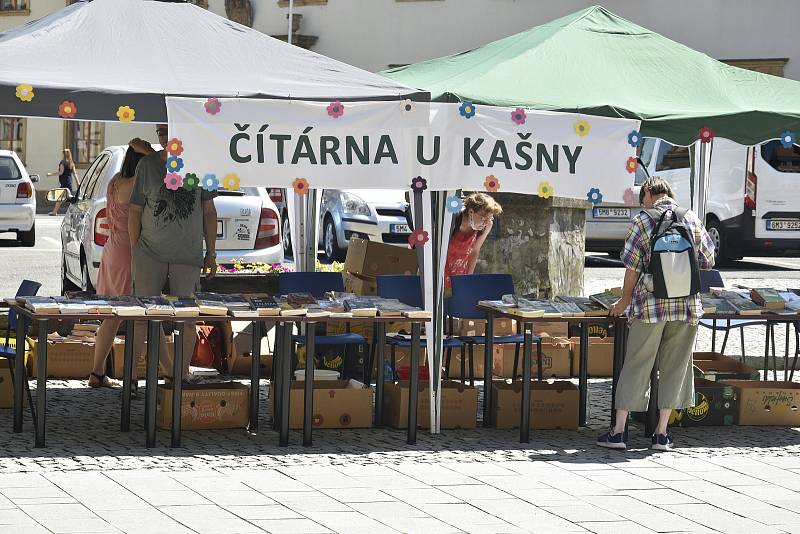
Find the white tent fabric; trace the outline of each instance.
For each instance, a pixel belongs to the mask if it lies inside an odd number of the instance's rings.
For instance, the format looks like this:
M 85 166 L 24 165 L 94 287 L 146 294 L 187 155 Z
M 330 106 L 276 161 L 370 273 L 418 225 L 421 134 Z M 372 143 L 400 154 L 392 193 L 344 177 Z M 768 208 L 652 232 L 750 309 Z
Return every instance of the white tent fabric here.
M 164 95 L 273 98 L 315 100 L 373 100 L 407 98 L 426 100 L 428 94 L 383 77 L 286 43 L 191 4 L 148 0 L 95 0 L 74 4 L 28 24 L 0 33 L 0 115 L 63 118 L 58 107 L 66 100 L 72 101 L 77 109 L 74 120 L 117 120 L 118 107 L 126 105 L 135 109 L 136 122 L 167 122 Z M 34 99 L 23 101 L 16 96 L 16 87 L 22 84 L 31 86 Z

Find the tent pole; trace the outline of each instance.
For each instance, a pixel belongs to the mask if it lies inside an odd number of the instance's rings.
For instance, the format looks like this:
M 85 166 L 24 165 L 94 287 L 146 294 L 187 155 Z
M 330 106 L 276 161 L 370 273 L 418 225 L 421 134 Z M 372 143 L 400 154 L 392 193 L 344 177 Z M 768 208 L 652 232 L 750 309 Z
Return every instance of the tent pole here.
M 288 13 L 288 23 L 287 40 L 288 44 L 292 45 L 292 37 L 293 15 L 293 0 L 289 0 Z
M 698 203 L 696 212 L 700 221 L 705 221 L 707 204 L 708 181 L 710 166 L 712 140 L 707 143 L 700 142 L 699 152 L 698 195 Z
M 305 252 L 304 265 L 303 271 L 312 272 L 316 271 L 317 249 L 317 204 L 318 190 L 314 189 L 310 189 L 306 195 L 306 203 L 304 213 L 304 233 L 305 240 L 303 243 Z

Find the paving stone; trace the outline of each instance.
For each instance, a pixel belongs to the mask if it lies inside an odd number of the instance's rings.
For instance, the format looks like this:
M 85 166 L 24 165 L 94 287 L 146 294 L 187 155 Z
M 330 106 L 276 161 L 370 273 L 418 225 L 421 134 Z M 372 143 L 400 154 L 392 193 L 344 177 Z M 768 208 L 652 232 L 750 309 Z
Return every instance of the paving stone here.
M 440 487 L 441 490 L 464 501 L 482 500 L 486 499 L 490 500 L 505 499 L 510 499 L 512 495 L 490 486 L 471 484 L 470 485 L 448 486 L 444 486 Z
M 658 532 L 691 531 L 705 531 L 703 527 L 692 521 L 665 511 L 662 509 L 637 500 L 631 497 L 619 495 L 620 496 L 606 496 L 584 497 L 586 502 L 641 525 L 646 528 Z
M 394 518 L 389 524 L 397 530 L 406 534 L 427 534 L 435 532 L 437 534 L 448 534 L 461 533 L 463 531 L 438 519 L 431 517 L 401 517 Z
M 302 515 L 280 504 L 274 504 L 270 505 L 260 505 L 256 506 L 250 505 L 235 505 L 227 506 L 226 510 L 237 516 L 249 521 L 260 519 L 293 519 L 302 518 Z
M 520 489 L 551 488 L 546 483 L 523 475 L 503 475 L 499 476 L 477 476 L 476 479 L 483 483 L 501 490 L 514 489 Z
M 398 501 L 393 501 L 389 502 L 380 502 L 360 503 L 355 507 L 360 513 L 377 520 L 387 523 L 388 519 L 397 520 L 403 518 L 415 518 L 428 517 L 428 514 L 413 506 L 407 503 Z
M 681 505 L 664 505 L 662 508 L 708 527 L 729 534 L 774 534 L 781 531 L 764 524 L 707 504 L 683 504 Z
M 702 502 L 696 498 L 679 492 L 672 489 L 662 489 L 625 490 L 620 493 L 629 496 L 646 503 L 654 505 L 669 504 L 698 503 Z
M 319 492 L 270 492 L 265 494 L 269 497 L 278 502 L 291 509 L 302 513 L 310 511 L 350 511 L 353 509 L 330 497 Z
M 635 467 L 631 468 L 627 467 L 623 467 L 622 470 L 630 474 L 656 482 L 670 480 L 695 480 L 698 478 L 692 473 L 688 473 L 665 467 Z
M 502 522 L 498 517 L 468 504 L 461 503 L 459 504 L 419 504 L 418 508 L 432 516 L 461 529 L 470 529 L 478 525 L 485 525 L 496 524 Z
M 349 512 L 307 512 L 307 517 L 320 524 L 331 529 L 335 532 L 365 532 L 383 534 L 398 534 L 398 531 L 384 523 L 362 515 L 354 511 Z M 390 523 L 391 518 L 386 518 L 385 522 Z
M 198 491 L 199 494 L 208 501 L 222 507 L 228 507 L 236 505 L 247 505 L 254 506 L 271 505 L 278 504 L 274 500 L 257 491 L 250 489 L 244 491 Z
M 448 463 L 442 464 L 442 467 L 455 471 L 458 473 L 474 478 L 485 476 L 507 476 L 514 475 L 517 473 L 495 463 L 487 462 L 465 462 L 463 463 Z
M 127 510 L 101 511 L 97 515 L 111 525 L 124 532 L 134 534 L 145 532 L 148 534 L 192 534 L 195 532 L 181 524 L 159 510 L 153 509 L 147 510 L 137 510 L 134 514 Z
M 253 524 L 264 531 L 274 534 L 327 534 L 333 531 L 308 519 L 274 519 L 270 520 L 254 520 Z
M 222 532 L 239 533 L 260 532 L 259 528 L 226 510 L 216 505 L 197 505 L 193 506 L 165 506 L 158 509 L 182 524 L 199 533 L 211 533 Z
M 535 526 L 535 531 L 549 531 L 560 532 L 573 530 L 583 530 L 579 526 L 521 499 L 504 499 L 506 500 L 489 501 L 485 500 L 471 502 L 472 505 L 511 524 L 526 526 Z
M 518 498 L 538 506 L 560 506 L 580 503 L 579 498 L 563 491 L 552 488 L 519 489 L 509 488 L 506 491 Z
M 615 521 L 611 522 L 583 522 L 579 525 L 591 532 L 598 534 L 650 534 L 656 532 L 645 528 L 641 525 L 630 521 Z
M 435 465 L 402 464 L 394 467 L 395 470 L 410 477 L 421 481 L 429 485 L 435 486 L 444 485 L 454 485 L 477 484 L 480 482 L 475 479 L 461 474 L 449 469 Z
M 182 490 L 169 490 L 165 491 L 157 490 L 150 490 L 138 492 L 141 498 L 151 505 L 157 507 L 178 505 L 183 506 L 192 506 L 209 505 L 213 503 L 198 493 L 187 489 Z
M 321 492 L 343 503 L 360 503 L 379 502 L 396 501 L 393 497 L 381 491 L 374 488 L 331 488 L 327 489 L 320 489 Z
M 618 490 L 649 489 L 658 489 L 663 487 L 660 483 L 632 474 L 619 470 L 615 473 L 609 474 L 589 472 L 585 474 L 588 479 L 608 487 Z
M 44 519 L 39 521 L 44 527 L 55 534 L 79 534 L 102 533 L 119 533 L 121 531 L 112 525 L 99 518 L 71 518 L 69 519 Z
M 579 505 L 561 506 L 541 506 L 541 508 L 553 514 L 561 517 L 573 523 L 578 523 L 592 521 L 618 521 L 624 518 L 619 515 L 611 513 L 590 504 L 577 504 Z
M 385 490 L 386 493 L 398 500 L 404 502 L 414 505 L 421 504 L 440 503 L 458 503 L 463 502 L 458 498 L 453 496 L 437 488 L 424 488 L 422 489 L 413 488 L 409 489 L 393 489 Z

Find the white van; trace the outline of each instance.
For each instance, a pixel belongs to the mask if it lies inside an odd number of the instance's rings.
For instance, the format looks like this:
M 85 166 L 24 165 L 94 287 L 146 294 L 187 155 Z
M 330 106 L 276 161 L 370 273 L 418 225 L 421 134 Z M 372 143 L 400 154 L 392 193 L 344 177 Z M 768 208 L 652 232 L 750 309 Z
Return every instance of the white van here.
M 716 246 L 718 258 L 725 260 L 739 259 L 745 256 L 800 256 L 800 145 L 785 149 L 777 139 L 754 147 L 747 147 L 722 138 L 714 138 L 712 149 L 706 208 L 706 226 Z M 638 194 L 638 187 L 646 178 L 646 174 L 660 176 L 672 185 L 679 205 L 695 208 L 697 193 L 692 174 L 692 165 L 695 155 L 694 146 L 687 147 L 677 146 L 659 139 L 645 138 L 638 154 L 647 173 L 637 173 L 634 193 Z M 640 208 L 606 204 L 586 211 L 586 250 L 615 253 L 622 249 L 630 217 L 637 214 Z

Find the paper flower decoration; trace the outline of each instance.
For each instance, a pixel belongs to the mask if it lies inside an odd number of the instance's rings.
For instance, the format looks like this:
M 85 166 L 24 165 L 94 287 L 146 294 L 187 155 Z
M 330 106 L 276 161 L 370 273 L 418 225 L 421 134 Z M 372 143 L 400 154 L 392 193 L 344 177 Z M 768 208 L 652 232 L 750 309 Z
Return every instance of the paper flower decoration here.
M 577 135 L 582 136 L 580 137 L 586 136 L 589 132 L 591 127 L 590 127 L 589 123 L 583 120 L 578 120 L 574 125 L 574 129 Z
M 790 149 L 795 142 L 796 141 L 796 137 L 794 132 L 787 130 L 783 132 L 782 131 L 780 141 L 783 147 L 783 148 Z
M 446 208 L 449 213 L 458 213 L 462 211 L 463 205 L 462 199 L 458 195 L 454 195 L 448 197 L 446 201 Z
M 412 231 L 408 238 L 408 242 L 411 249 L 417 246 L 421 246 L 426 244 L 429 240 L 429 236 L 428 232 L 420 229 Z
M 485 178 L 484 185 L 485 189 L 490 192 L 497 192 L 500 187 L 500 182 L 494 175 L 490 175 Z
M 167 153 L 175 156 L 179 156 L 183 153 L 184 149 L 183 148 L 182 141 L 176 138 L 172 138 L 174 139 L 169 140 L 167 144 L 166 149 Z
M 327 111 L 328 115 L 335 119 L 341 117 L 344 113 L 344 105 L 339 101 L 334 101 L 327 106 Z
M 638 162 L 636 158 L 634 157 L 629 157 L 626 162 L 626 169 L 628 173 L 634 173 L 638 167 Z
M 195 188 L 199 185 L 199 179 L 195 173 L 186 173 L 183 180 L 183 185 L 184 189 L 191 190 Z
M 77 112 L 77 107 L 74 102 L 66 100 L 59 105 L 58 111 L 58 115 L 62 118 L 69 119 L 74 118 Z
M 633 147 L 639 147 L 642 143 L 642 138 L 638 130 L 634 130 L 629 133 L 627 137 L 629 145 Z
M 125 123 L 129 123 L 135 120 L 135 109 L 128 106 L 119 106 L 116 115 L 120 121 Z
M 208 98 L 204 104 L 204 109 L 208 114 L 215 115 L 221 111 L 221 102 L 217 98 Z
M 205 174 L 202 180 L 202 188 L 208 191 L 216 191 L 219 186 L 219 181 L 215 174 Z
M 636 195 L 631 188 L 627 188 L 623 195 L 623 202 L 629 206 L 633 206 L 637 200 Z
M 412 100 L 410 99 L 405 99 L 401 101 L 401 109 L 405 112 L 412 112 L 415 110 L 415 106 Z
M 411 189 L 415 192 L 421 192 L 427 189 L 427 180 L 421 177 L 422 176 L 418 176 L 413 178 L 411 184 Z
M 237 174 L 231 173 L 225 176 L 223 180 L 223 187 L 228 190 L 235 191 L 239 189 L 240 185 L 240 180 Z
M 518 125 L 523 125 L 526 121 L 526 114 L 523 108 L 516 108 L 511 114 L 512 121 Z
M 474 104 L 470 101 L 465 101 L 459 106 L 459 111 L 460 115 L 468 119 L 475 115 L 475 108 Z
M 704 127 L 699 130 L 698 137 L 702 143 L 708 143 L 714 138 L 714 134 L 713 130 L 709 127 Z
M 169 156 L 166 161 L 166 168 L 171 172 L 178 172 L 184 167 L 184 163 L 182 159 L 176 156 Z
M 297 178 L 291 183 L 295 193 L 299 195 L 303 195 L 307 194 L 309 187 L 308 181 L 304 178 Z
M 166 174 L 164 181 L 166 188 L 170 190 L 175 191 L 181 187 L 183 183 L 182 177 L 179 174 L 170 172 Z
M 602 202 L 603 196 L 599 189 L 600 188 L 591 188 L 587 194 L 587 199 L 591 204 L 597 205 Z
M 34 91 L 32 86 L 28 84 L 23 83 L 15 87 L 16 89 L 15 94 L 18 99 L 24 102 L 29 102 L 35 97 Z
M 545 199 L 550 198 L 553 194 L 553 188 L 551 184 L 546 181 L 541 181 L 538 187 L 537 192 L 539 197 Z

